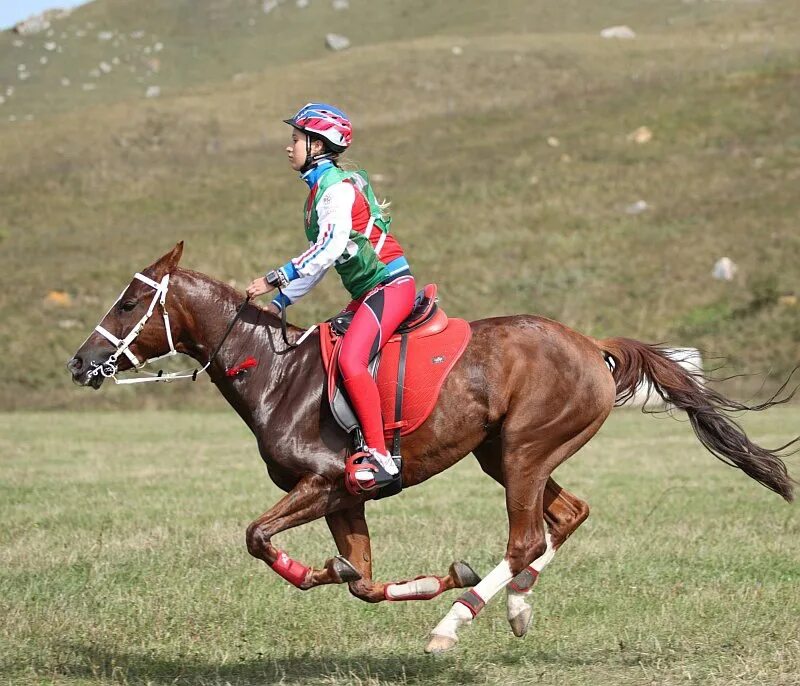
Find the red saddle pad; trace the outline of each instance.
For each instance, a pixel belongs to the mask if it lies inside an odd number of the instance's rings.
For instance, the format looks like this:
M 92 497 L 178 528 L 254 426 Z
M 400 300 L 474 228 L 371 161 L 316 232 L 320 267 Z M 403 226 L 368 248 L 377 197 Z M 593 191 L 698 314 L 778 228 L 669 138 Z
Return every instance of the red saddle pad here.
M 471 327 L 466 320 L 448 318 L 441 310 L 430 324 L 409 334 L 406 357 L 406 366 L 402 404 L 402 418 L 399 424 L 402 436 L 412 433 L 427 419 L 435 406 L 442 386 L 448 374 L 463 353 L 471 337 Z M 400 350 L 400 336 L 395 335 L 382 350 L 376 383 L 381 397 L 381 407 L 386 437 L 390 437 L 398 424 L 395 420 L 395 410 Z M 329 323 L 320 325 L 320 337 L 323 361 L 328 373 L 328 396 L 331 401 L 338 376 L 338 354 L 342 338 L 332 336 Z

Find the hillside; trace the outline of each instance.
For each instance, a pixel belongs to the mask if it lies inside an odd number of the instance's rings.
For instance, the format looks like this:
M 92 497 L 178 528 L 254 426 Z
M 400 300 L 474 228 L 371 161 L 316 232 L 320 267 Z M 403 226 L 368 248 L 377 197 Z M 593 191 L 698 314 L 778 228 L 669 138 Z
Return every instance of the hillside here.
M 377 189 L 392 200 L 396 226 L 420 280 L 436 280 L 447 312 L 469 318 L 516 312 L 544 313 L 594 336 L 617 335 L 696 346 L 728 358 L 730 372 L 783 375 L 800 360 L 800 268 L 800 195 L 800 23 L 791 0 L 763 2 L 508 1 L 487 12 L 485 2 L 352 1 L 345 11 L 315 0 L 306 9 L 286 1 L 265 14 L 262 2 L 222 0 L 98 0 L 53 23 L 53 36 L 0 34 L 0 94 L 15 89 L 0 107 L 0 408 L 99 407 L 167 403 L 214 405 L 213 393 L 188 386 L 89 393 L 72 388 L 63 365 L 131 275 L 184 238 L 184 264 L 242 285 L 255 275 L 302 249 L 299 207 L 305 192 L 284 162 L 285 116 L 310 99 L 333 99 L 350 113 L 357 127 L 352 159 L 378 176 Z M 336 311 L 344 298 L 339 285 L 331 279 L 291 313 L 298 323 L 311 323 Z M 709 273 L 720 256 L 733 258 L 740 269 L 732 282 L 713 281 Z M 625 23 L 637 31 L 635 40 L 603 40 L 600 28 Z M 325 50 L 327 32 L 345 33 L 353 46 L 340 54 Z M 642 125 L 652 130 L 653 140 L 638 145 L 628 135 Z M 67 292 L 68 304 L 45 301 L 53 290 Z M 638 215 L 625 210 L 641 199 L 648 204 Z M 144 98 L 149 86 L 159 86 L 160 97 Z M 20 82 L 19 64 L 31 74 Z

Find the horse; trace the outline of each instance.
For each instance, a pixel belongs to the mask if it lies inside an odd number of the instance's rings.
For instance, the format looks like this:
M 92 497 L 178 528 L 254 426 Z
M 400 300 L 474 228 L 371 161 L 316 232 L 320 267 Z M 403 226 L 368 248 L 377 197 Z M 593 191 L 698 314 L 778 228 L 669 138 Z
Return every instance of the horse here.
M 735 411 L 762 410 L 787 400 L 776 397 L 752 407 L 728 399 L 704 385 L 699 372 L 684 369 L 660 347 L 625 338 L 593 339 L 545 317 L 526 315 L 495 317 L 470 322 L 472 338 L 446 379 L 431 416 L 403 443 L 402 477 L 405 488 L 420 484 L 472 453 L 485 473 L 504 487 L 508 522 L 508 537 L 503 558 L 483 580 L 463 561 L 454 562 L 446 574 L 419 576 L 409 581 L 381 582 L 373 579 L 373 562 L 364 505 L 371 495 L 349 493 L 344 484 L 345 463 L 352 439 L 336 424 L 324 391 L 326 379 L 319 348 L 319 334 L 288 325 L 270 312 L 245 299 L 233 287 L 198 272 L 178 267 L 184 246 L 182 242 L 136 276 L 67 365 L 75 383 L 99 389 L 106 377 L 139 366 L 139 358 L 156 358 L 172 350 L 202 363 L 212 382 L 254 434 L 270 478 L 287 494 L 246 528 L 246 549 L 299 589 L 306 590 L 326 584 L 347 584 L 352 595 L 366 602 L 429 600 L 450 589 L 466 589 L 431 633 L 425 652 L 438 653 L 455 647 L 460 627 L 470 623 L 493 596 L 506 588 L 508 619 L 515 636 L 525 636 L 531 620 L 530 594 L 539 574 L 588 516 L 589 504 L 554 482 L 551 473 L 592 438 L 615 406 L 630 398 L 643 380 L 675 407 L 686 412 L 697 438 L 712 454 L 791 502 L 794 486 L 780 453 L 800 438 L 772 451 L 754 443 L 728 414 Z M 273 545 L 276 534 L 324 517 L 339 553 L 317 569 L 304 565 Z M 258 355 L 258 363 L 245 374 L 227 374 L 245 352 Z

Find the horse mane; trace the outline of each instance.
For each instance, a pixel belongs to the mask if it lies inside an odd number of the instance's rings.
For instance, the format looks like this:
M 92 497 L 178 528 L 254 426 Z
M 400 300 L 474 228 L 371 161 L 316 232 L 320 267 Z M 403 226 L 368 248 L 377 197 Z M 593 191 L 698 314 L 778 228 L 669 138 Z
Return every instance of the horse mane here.
M 234 309 L 245 300 L 246 295 L 229 284 L 209 275 L 199 271 L 185 268 L 178 266 L 173 273 L 177 275 L 180 274 L 195 278 L 200 281 L 212 284 Z M 252 300 L 248 303 L 254 307 L 259 309 L 267 316 L 271 323 L 280 326 L 280 317 L 259 304 Z M 287 325 L 296 329 L 301 329 L 287 322 Z

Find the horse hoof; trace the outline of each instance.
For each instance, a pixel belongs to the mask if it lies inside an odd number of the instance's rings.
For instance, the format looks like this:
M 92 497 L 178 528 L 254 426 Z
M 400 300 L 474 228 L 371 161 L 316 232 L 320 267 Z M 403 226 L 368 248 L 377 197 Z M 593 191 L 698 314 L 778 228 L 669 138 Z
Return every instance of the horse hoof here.
M 431 638 L 425 648 L 425 653 L 434 655 L 446 652 L 454 648 L 458 639 L 447 636 L 432 634 Z
M 470 588 L 476 586 L 482 579 L 465 561 L 461 560 L 452 563 L 449 569 L 449 573 L 456 583 L 458 588 Z
M 532 607 L 527 606 L 513 618 L 509 618 L 509 623 L 513 632 L 516 637 L 521 637 L 525 636 L 530 626 L 532 618 Z
M 347 559 L 340 555 L 337 555 L 331 560 L 332 570 L 341 583 L 348 583 L 360 580 L 362 576 Z

